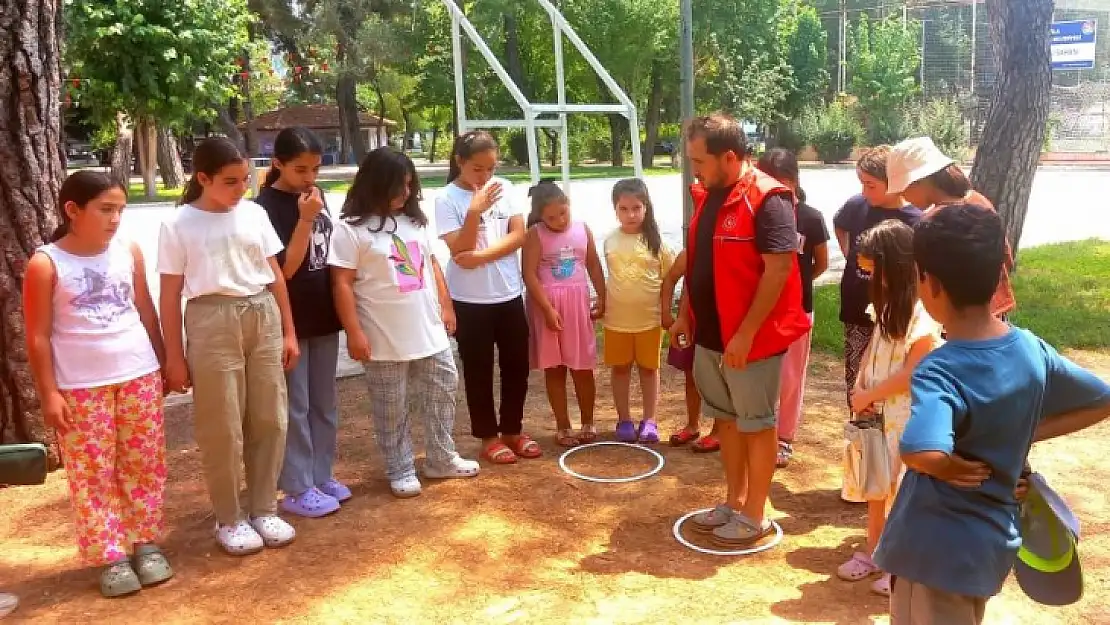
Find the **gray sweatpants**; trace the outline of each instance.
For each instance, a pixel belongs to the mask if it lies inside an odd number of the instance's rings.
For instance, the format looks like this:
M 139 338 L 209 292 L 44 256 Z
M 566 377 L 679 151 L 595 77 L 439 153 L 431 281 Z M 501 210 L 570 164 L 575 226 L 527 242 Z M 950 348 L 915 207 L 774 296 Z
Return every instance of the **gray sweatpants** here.
M 337 444 L 338 421 L 336 376 L 339 341 L 338 333 L 324 336 L 299 340 L 300 356 L 294 369 L 286 374 L 289 401 L 285 456 L 278 485 L 286 495 L 297 496 L 313 487 L 322 485 L 331 479 Z

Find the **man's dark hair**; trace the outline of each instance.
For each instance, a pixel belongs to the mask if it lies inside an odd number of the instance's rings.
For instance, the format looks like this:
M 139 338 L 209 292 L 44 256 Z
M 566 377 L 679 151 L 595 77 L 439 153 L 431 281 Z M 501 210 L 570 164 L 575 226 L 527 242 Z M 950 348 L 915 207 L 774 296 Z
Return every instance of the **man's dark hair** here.
M 714 156 L 720 156 L 731 150 L 739 158 L 743 158 L 748 155 L 748 147 L 745 134 L 742 126 L 734 117 L 722 112 L 718 112 L 707 116 L 695 117 L 688 122 L 685 129 L 685 136 L 688 141 L 699 137 L 705 140 L 708 153 Z
M 1006 253 L 1006 238 L 1001 219 L 996 212 L 980 206 L 962 203 L 942 207 L 918 223 L 914 230 L 913 250 L 920 277 L 931 275 L 939 281 L 953 305 L 958 309 L 988 305 L 998 286 Z

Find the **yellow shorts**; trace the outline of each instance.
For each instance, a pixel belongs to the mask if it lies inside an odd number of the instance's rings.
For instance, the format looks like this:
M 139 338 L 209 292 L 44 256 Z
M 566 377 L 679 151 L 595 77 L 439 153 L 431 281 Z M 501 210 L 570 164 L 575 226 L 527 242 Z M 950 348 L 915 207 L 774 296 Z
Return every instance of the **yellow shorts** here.
M 604 363 L 609 366 L 627 366 L 635 364 L 642 368 L 655 370 L 661 367 L 661 346 L 664 330 L 660 327 L 636 333 L 621 332 L 607 329 L 603 333 L 604 347 Z

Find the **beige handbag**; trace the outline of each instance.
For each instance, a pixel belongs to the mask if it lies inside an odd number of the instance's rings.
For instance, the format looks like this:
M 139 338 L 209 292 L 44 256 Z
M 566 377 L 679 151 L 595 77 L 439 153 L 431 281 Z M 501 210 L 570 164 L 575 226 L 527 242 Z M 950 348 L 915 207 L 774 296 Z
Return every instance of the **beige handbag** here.
M 852 421 L 845 425 L 845 436 L 847 440 L 845 459 L 845 476 L 866 501 L 881 501 L 889 497 L 892 491 L 891 468 L 888 448 L 881 415 L 870 415 Z

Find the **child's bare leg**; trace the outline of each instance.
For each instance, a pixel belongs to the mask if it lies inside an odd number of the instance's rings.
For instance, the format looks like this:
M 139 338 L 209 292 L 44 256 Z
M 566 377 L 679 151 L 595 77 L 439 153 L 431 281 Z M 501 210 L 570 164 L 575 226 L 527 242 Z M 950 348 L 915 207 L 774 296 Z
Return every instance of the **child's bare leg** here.
M 545 369 L 545 384 L 550 406 L 554 414 L 558 430 L 566 430 L 571 428 L 568 411 L 568 401 L 566 383 L 567 371 L 566 367 L 559 366 Z
M 656 418 L 660 389 L 660 373 L 658 369 L 649 369 L 642 367 L 638 367 L 640 384 L 643 397 L 643 417 L 645 421 L 650 421 L 654 422 Z
M 596 397 L 596 386 L 594 372 L 591 368 L 586 370 L 572 370 L 571 374 L 578 402 L 581 418 L 581 423 L 583 427 L 594 424 L 594 413 Z
M 623 366 L 614 366 L 612 369 L 611 382 L 615 406 L 620 421 L 631 421 L 630 406 L 631 365 L 625 365 Z
M 867 556 L 872 556 L 876 548 L 885 525 L 886 515 L 886 503 L 883 499 L 876 501 L 868 501 L 867 540 Z

